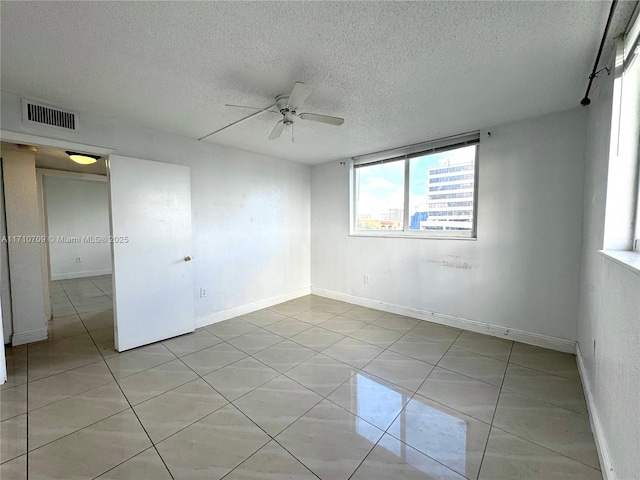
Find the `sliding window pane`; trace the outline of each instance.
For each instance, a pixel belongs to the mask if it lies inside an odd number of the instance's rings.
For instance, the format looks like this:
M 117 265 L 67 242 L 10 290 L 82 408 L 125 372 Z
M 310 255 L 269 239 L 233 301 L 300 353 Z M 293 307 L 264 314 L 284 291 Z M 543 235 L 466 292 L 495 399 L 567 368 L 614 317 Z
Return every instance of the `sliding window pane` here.
M 476 146 L 468 146 L 438 153 L 411 158 L 409 169 L 409 229 L 416 231 L 473 231 Z
M 355 215 L 356 230 L 363 231 L 387 230 L 403 231 L 404 205 L 404 159 L 381 164 L 357 167 L 355 171 L 355 192 L 356 196 Z

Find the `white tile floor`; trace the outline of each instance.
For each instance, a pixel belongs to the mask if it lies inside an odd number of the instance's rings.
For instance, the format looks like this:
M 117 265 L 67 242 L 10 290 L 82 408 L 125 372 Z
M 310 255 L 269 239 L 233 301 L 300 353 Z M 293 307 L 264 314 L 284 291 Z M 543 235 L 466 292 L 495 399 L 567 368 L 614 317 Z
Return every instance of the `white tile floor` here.
M 96 278 L 56 282 L 53 293 L 54 317 L 50 341 L 7 350 L 9 382 L 0 388 L 1 432 L 0 479 L 57 479 L 84 478 L 150 480 L 175 479 L 416 479 L 602 479 L 574 356 L 567 355 L 310 295 L 202 329 L 192 334 L 119 354 L 114 351 L 109 277 Z

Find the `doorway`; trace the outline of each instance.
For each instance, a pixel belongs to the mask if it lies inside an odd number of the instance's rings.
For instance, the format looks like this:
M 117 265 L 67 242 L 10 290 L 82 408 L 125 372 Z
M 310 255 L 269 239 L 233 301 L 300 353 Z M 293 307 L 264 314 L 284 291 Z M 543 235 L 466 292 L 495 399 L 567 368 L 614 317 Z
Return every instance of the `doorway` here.
M 45 268 L 49 282 L 49 294 L 51 315 L 48 324 L 49 339 L 54 340 L 78 334 L 89 334 L 93 342 L 99 337 L 101 346 L 108 352 L 114 352 L 114 331 L 111 247 L 108 241 L 110 236 L 109 201 L 106 167 L 102 165 L 105 174 L 68 171 L 40 167 L 44 162 L 42 158 L 36 157 L 36 162 L 45 234 L 48 239 Z
M 65 344 L 65 355 L 74 336 L 88 339 L 87 350 L 98 347 L 103 357 L 193 331 L 194 327 L 191 237 L 190 170 L 186 166 L 111 155 L 107 166 L 109 150 L 34 136 L 2 131 L 4 138 L 11 143 L 2 143 L 3 152 L 13 149 L 9 175 L 11 182 L 6 183 L 7 212 L 12 211 L 11 222 L 7 221 L 8 229 L 30 238 L 50 238 L 47 213 L 46 177 L 71 176 L 88 180 L 88 176 L 103 175 L 108 171 L 109 245 L 113 276 L 99 269 L 88 269 L 54 270 L 55 263 L 46 242 L 24 243 L 9 253 L 11 271 L 20 272 L 11 278 L 11 302 L 13 321 L 12 345 L 21 345 L 48 339 L 57 344 L 56 338 Z M 104 172 L 70 174 L 69 157 L 65 151 L 70 148 L 103 154 Z M 76 234 L 67 235 L 63 232 L 63 242 L 78 242 Z M 75 263 L 83 264 L 83 255 L 70 256 Z M 67 161 L 65 167 L 55 166 L 48 161 Z M 39 147 L 19 146 L 22 140 Z M 15 288 L 14 277 L 21 277 Z M 36 166 L 37 149 L 41 154 Z M 20 268 L 28 262 L 29 269 Z

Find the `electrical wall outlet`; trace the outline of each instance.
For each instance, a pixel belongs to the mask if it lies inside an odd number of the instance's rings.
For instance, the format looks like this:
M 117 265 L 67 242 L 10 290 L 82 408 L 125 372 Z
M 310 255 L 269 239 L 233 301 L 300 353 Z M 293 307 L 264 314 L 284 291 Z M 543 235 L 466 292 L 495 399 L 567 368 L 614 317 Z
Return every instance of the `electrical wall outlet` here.
M 81 257 L 76 257 L 75 259 L 76 263 L 81 263 Z
M 366 274 L 364 276 L 364 280 L 363 280 L 365 284 L 369 284 L 371 283 L 370 276 Z
M 205 287 L 201 287 L 200 290 L 200 298 L 204 298 L 207 297 L 207 288 Z

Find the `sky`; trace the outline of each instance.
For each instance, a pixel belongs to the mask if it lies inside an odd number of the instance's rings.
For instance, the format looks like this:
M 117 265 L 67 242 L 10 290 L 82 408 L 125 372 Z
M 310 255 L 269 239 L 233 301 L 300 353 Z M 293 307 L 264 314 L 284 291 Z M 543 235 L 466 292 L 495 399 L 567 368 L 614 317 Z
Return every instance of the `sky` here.
M 402 209 L 404 202 L 404 161 L 399 161 L 359 168 L 356 171 L 357 176 L 356 180 L 359 184 L 359 195 L 357 201 L 357 214 L 369 214 L 373 220 L 387 214 L 390 208 Z M 446 164 L 448 161 L 455 162 L 462 160 L 468 160 L 470 155 L 475 156 L 475 146 L 463 148 L 410 159 L 410 165 L 409 202 L 411 215 L 426 203 L 427 183 L 427 171 L 429 167 Z

